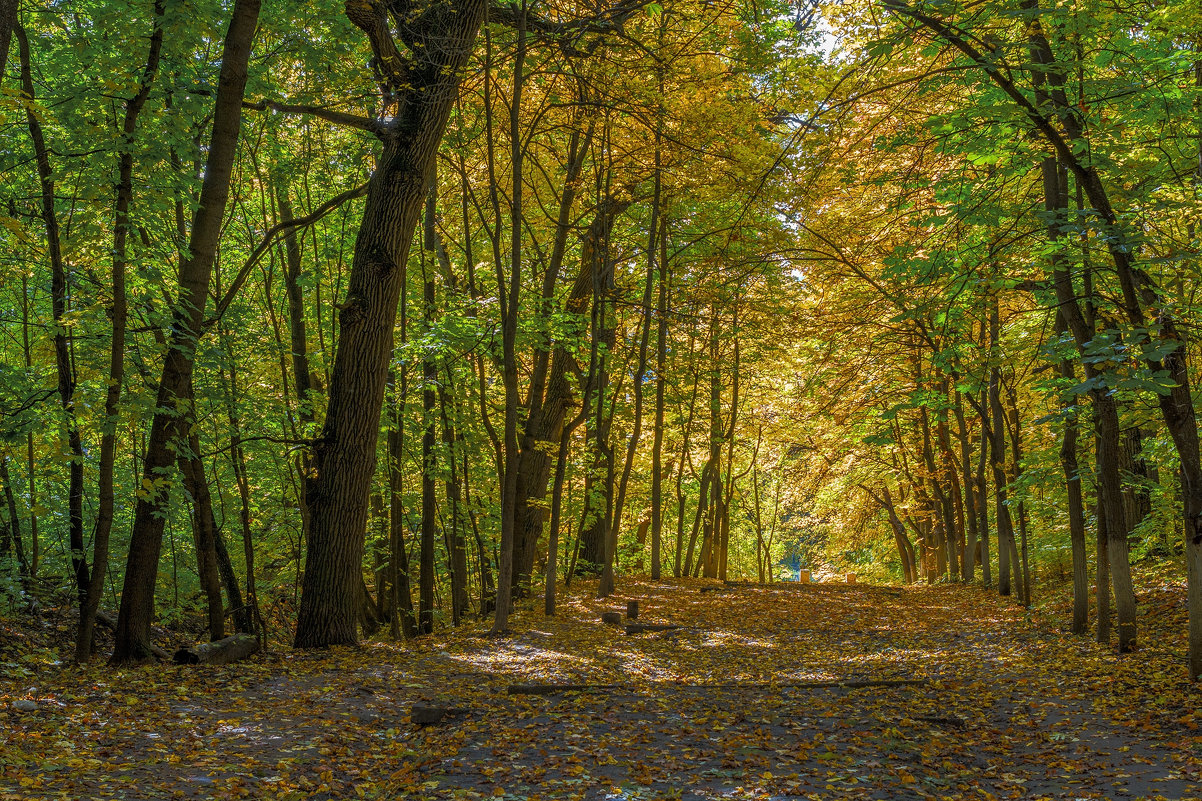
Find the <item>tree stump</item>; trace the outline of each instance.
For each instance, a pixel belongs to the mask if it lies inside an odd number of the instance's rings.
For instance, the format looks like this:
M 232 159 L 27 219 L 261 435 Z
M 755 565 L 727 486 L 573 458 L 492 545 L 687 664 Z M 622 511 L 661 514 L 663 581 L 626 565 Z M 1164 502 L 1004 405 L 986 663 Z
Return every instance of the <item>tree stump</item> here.
M 852 572 L 846 573 L 846 580 L 847 584 L 856 584 L 856 573 Z
M 811 584 L 811 571 L 808 569 L 799 569 L 799 583 L 804 584 Z
M 639 600 L 630 600 L 627 604 L 626 618 L 630 620 L 635 620 L 638 618 L 639 608 Z
M 604 624 L 615 625 L 621 625 L 623 620 L 622 613 L 615 611 L 608 611 L 602 613 L 601 619 Z

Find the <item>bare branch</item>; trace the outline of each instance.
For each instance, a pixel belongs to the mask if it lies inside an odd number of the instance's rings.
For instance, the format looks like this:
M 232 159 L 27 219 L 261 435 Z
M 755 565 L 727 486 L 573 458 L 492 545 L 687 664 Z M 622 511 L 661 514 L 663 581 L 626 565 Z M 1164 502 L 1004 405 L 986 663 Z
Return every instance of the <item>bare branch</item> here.
M 252 270 L 271 246 L 288 230 L 311 225 L 348 201 L 366 195 L 368 186 L 364 184 L 340 194 L 322 204 L 309 215 L 280 223 L 271 228 L 257 244 L 225 293 L 216 306 L 214 315 L 204 323 L 207 328 L 217 323 L 231 304 Z
M 377 136 L 381 136 L 385 130 L 383 125 L 377 120 L 318 106 L 299 104 L 288 104 L 270 100 L 264 99 L 257 102 L 243 101 L 243 108 L 260 111 L 271 110 L 288 114 L 304 114 L 311 115 L 338 125 L 355 128 L 367 131 Z

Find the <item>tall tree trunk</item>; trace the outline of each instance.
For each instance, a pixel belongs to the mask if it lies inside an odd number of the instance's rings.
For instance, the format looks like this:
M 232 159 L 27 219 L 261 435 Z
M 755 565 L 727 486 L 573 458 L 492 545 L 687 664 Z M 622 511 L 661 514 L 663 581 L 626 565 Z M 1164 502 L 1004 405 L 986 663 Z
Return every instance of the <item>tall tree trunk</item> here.
M 682 566 L 682 554 L 684 543 L 684 528 L 685 510 L 683 484 L 686 463 L 691 465 L 690 453 L 691 435 L 695 415 L 698 390 L 695 371 L 694 380 L 690 382 L 691 389 L 688 413 L 683 425 L 680 458 L 680 469 L 676 471 L 675 494 L 677 515 L 676 526 L 676 543 L 673 575 L 677 578 L 688 575 L 693 551 L 693 542 L 696 536 L 696 526 L 689 543 L 687 556 Z M 693 352 L 694 340 L 690 336 L 689 345 L 689 354 Z M 705 476 L 702 475 L 702 485 L 704 489 Z
M 701 553 L 699 560 L 703 575 L 707 578 L 717 578 L 717 563 L 714 539 L 716 528 L 715 510 L 720 509 L 722 492 L 721 467 L 721 451 L 724 433 L 721 417 L 722 382 L 720 369 L 717 315 L 713 312 L 710 334 L 710 404 L 710 418 L 709 451 L 705 469 L 710 476 L 709 483 L 710 503 L 706 506 L 703 520 Z
M 505 394 L 504 431 L 504 467 L 500 481 L 501 509 L 501 529 L 496 610 L 491 634 L 499 636 L 505 633 L 511 608 L 514 579 L 514 547 L 518 470 L 520 457 L 517 433 L 517 419 L 519 399 L 516 341 L 521 282 L 522 253 L 523 177 L 524 146 L 520 128 L 520 115 L 525 76 L 524 65 L 527 49 L 526 0 L 523 1 L 518 18 L 516 47 L 514 52 L 513 85 L 509 111 L 512 181 L 510 203 L 510 252 L 509 275 L 505 276 L 502 263 L 497 259 L 495 268 L 502 321 L 502 375 Z
M 436 421 L 435 417 L 437 366 L 433 350 L 428 344 L 424 351 L 422 366 L 422 437 L 420 569 L 418 629 L 421 633 L 432 634 L 434 629 L 435 556 L 437 523 L 436 474 Z M 433 258 L 435 249 L 435 209 L 430 200 L 437 196 L 437 174 L 432 171 L 425 209 L 424 245 L 421 263 L 423 274 L 423 293 L 422 316 L 425 336 L 430 337 L 433 328 L 436 294 L 434 271 L 428 261 Z
M 184 480 L 185 487 L 192 500 L 193 532 L 201 587 L 206 597 L 210 641 L 215 642 L 224 638 L 224 620 L 220 577 L 218 571 L 216 547 L 217 528 L 212 509 L 210 491 L 203 470 L 203 463 L 200 457 L 199 438 L 194 433 L 188 437 L 187 451 L 179 450 L 178 465 Z
M 880 496 L 868 489 L 868 491 L 886 511 L 894 536 L 906 583 L 913 583 L 918 581 L 919 577 L 913 547 L 898 515 L 890 492 L 887 487 L 881 486 Z
M 422 212 L 429 177 L 464 68 L 485 13 L 485 0 L 440 0 L 427 8 L 403 33 L 417 42 L 423 56 L 410 62 L 406 80 L 398 80 L 397 113 L 379 129 L 384 145 L 371 179 L 344 302 L 339 315 L 340 335 L 330 382 L 328 406 L 322 434 L 314 446 L 307 490 L 312 521 L 295 643 L 297 647 L 319 647 L 357 642 L 356 620 L 369 491 L 374 471 L 377 433 L 390 360 L 400 285 L 414 231 Z M 360 15 L 366 10 L 356 3 L 352 21 L 392 42 L 386 19 L 375 27 Z
M 1020 580 L 1019 594 L 1021 603 L 1029 607 L 1032 602 L 1032 589 L 1030 585 L 1029 550 L 1027 519 L 1025 502 L 1020 500 L 1018 506 L 1020 544 L 1017 553 L 1011 553 L 1018 568 Z M 1021 419 L 1015 390 L 1011 386 L 1007 392 L 1010 403 L 1009 412 L 1014 481 L 1016 482 L 1021 478 L 1023 471 L 1023 460 Z
M 1112 623 L 1110 565 L 1108 547 L 1110 526 L 1107 513 L 1107 505 L 1102 498 L 1103 489 L 1099 485 L 1096 511 L 1097 521 L 1097 528 L 1095 545 L 1096 551 L 1096 567 L 1095 600 L 1097 623 L 1096 639 L 1098 643 L 1109 644 L 1111 639 Z M 1101 476 L 1102 468 L 1100 458 L 1097 465 L 1097 474 Z M 1096 445 L 1095 450 L 1100 454 L 1101 448 Z
M 978 530 L 980 538 L 980 559 L 982 567 L 982 581 L 984 587 L 992 587 L 992 571 L 990 551 L 989 508 L 988 499 L 988 485 L 986 475 L 986 469 L 990 448 L 988 414 L 985 404 L 979 402 L 981 431 L 975 478 L 978 500 Z M 981 401 L 985 401 L 986 393 L 982 393 Z
M 23 545 L 19 514 L 8 466 L 7 454 L 0 450 L 0 481 L 3 485 L 3 492 L 8 515 L 7 530 L 14 546 L 20 572 L 24 576 L 30 576 L 30 568 Z
M 730 525 L 729 513 L 735 485 L 734 462 L 734 448 L 736 441 L 736 426 L 739 418 L 740 406 L 741 362 L 741 344 L 739 334 L 739 303 L 736 295 L 732 319 L 733 345 L 733 357 L 731 365 L 731 396 L 729 421 L 724 436 L 726 447 L 726 482 L 720 504 L 715 508 L 718 514 L 717 523 L 718 562 L 717 567 L 718 578 L 723 581 L 727 580 Z
M 387 468 L 389 496 L 390 554 L 390 585 L 392 597 L 389 611 L 393 637 L 414 638 L 418 632 L 412 600 L 411 582 L 405 538 L 405 521 L 402 466 L 404 429 L 403 392 L 399 395 L 394 383 L 395 377 L 390 370 L 388 382 L 388 422 L 386 438 L 387 448 Z
M 944 513 L 948 535 L 946 546 L 949 581 L 955 582 L 961 579 L 961 551 L 964 543 L 965 527 L 964 504 L 959 473 L 956 469 L 956 461 L 951 449 L 951 442 L 946 410 L 940 412 L 936 428 L 936 442 L 940 455 L 939 463 L 944 482 L 948 489 L 949 496 L 946 500 Z M 949 396 L 949 389 L 947 377 L 940 374 L 939 389 L 941 398 L 946 400 Z
M 610 374 L 616 335 L 612 295 L 614 289 L 613 262 L 610 256 L 610 229 L 607 225 L 599 241 L 595 256 L 597 268 L 592 273 L 592 321 L 593 343 L 589 379 L 589 385 L 593 394 L 591 435 L 593 444 L 594 460 L 586 485 L 587 510 L 591 513 L 590 524 L 581 532 L 580 555 L 593 571 L 602 571 L 607 560 L 606 547 L 613 494 L 614 455 L 610 440 L 612 421 Z M 598 493 L 593 487 L 599 483 L 602 489 Z M 604 587 L 599 584 L 599 592 L 604 593 Z
M 12 33 L 18 23 L 18 14 L 19 0 L 0 0 L 0 81 L 4 75 L 8 57 Z
M 62 241 L 55 202 L 55 182 L 48 149 L 40 121 L 32 106 L 35 97 L 29 43 L 24 28 L 17 24 L 15 30 L 19 48 L 21 89 L 30 104 L 26 109 L 27 126 L 33 144 L 41 194 L 41 209 L 51 270 L 51 300 L 54 325 L 53 341 L 57 379 L 57 389 L 66 427 L 69 464 L 68 505 L 69 549 L 77 597 L 81 610 L 86 606 L 89 589 L 89 574 L 83 536 L 83 478 L 84 456 L 75 407 L 76 376 L 72 355 L 72 336 L 66 321 L 69 301 L 67 268 L 62 252 Z
M 566 379 L 562 344 L 548 341 L 546 346 L 535 346 L 529 389 L 529 408 L 523 430 L 519 466 L 516 507 L 518 516 L 515 532 L 515 589 L 520 590 L 529 583 L 544 517 L 544 501 L 550 466 L 546 443 L 556 443 L 563 418 L 563 404 L 569 399 L 571 391 Z M 571 213 L 578 192 L 581 172 L 592 142 L 594 125 L 591 119 L 585 132 L 575 127 L 570 135 L 566 173 L 560 200 L 552 251 L 543 279 L 539 314 L 550 317 L 558 278 L 567 249 L 567 241 L 572 228 Z M 592 262 L 582 254 L 581 267 L 590 281 L 585 285 L 578 277 L 567 300 L 567 311 L 578 313 L 591 295 L 591 278 Z M 586 233 L 585 249 L 591 237 Z
M 573 420 L 565 426 L 559 442 L 552 493 L 552 503 L 548 544 L 548 555 L 544 586 L 544 612 L 548 617 L 555 614 L 555 593 L 559 544 L 559 533 L 567 460 L 571 434 L 588 417 L 588 407 L 584 406 Z
M 647 253 L 647 267 L 641 309 L 641 314 L 638 359 L 633 381 L 634 400 L 632 412 L 633 429 L 629 438 L 622 473 L 619 481 L 612 523 L 609 528 L 606 551 L 606 561 L 601 583 L 612 592 L 614 580 L 614 560 L 625 504 L 628 485 L 642 431 L 643 384 L 647 366 L 651 319 L 651 304 L 656 272 L 655 263 L 658 203 L 658 185 L 659 177 L 657 172 L 657 188 L 654 200 Z
M 126 275 L 128 263 L 127 242 L 131 225 L 129 210 L 133 195 L 133 146 L 138 120 L 156 78 L 160 61 L 163 35 L 164 0 L 156 0 L 154 21 L 145 64 L 137 93 L 126 101 L 122 127 L 122 148 L 118 157 L 118 178 L 115 194 L 115 210 L 111 273 L 112 301 L 109 312 L 112 328 L 109 352 L 108 384 L 105 395 L 98 470 L 98 507 L 93 533 L 93 564 L 85 600 L 81 607 L 76 641 L 75 660 L 82 664 L 92 657 L 95 620 L 103 593 L 109 561 L 109 543 L 115 515 L 114 475 L 121 394 L 125 375 L 125 350 L 128 309 L 126 290 Z M 0 73 L 3 69 L 8 34 L 3 27 L 4 11 L 0 8 Z M 11 1 L 15 11 L 16 0 L 0 0 L 0 7 Z
M 962 393 L 957 389 L 953 409 L 957 423 L 957 436 L 960 446 L 961 457 L 960 474 L 962 478 L 964 515 L 966 524 L 966 541 L 961 557 L 961 580 L 968 584 L 975 580 L 975 568 L 979 544 L 978 533 L 977 495 L 971 465 L 972 448 L 970 431 L 964 414 Z
M 266 644 L 267 633 L 260 612 L 257 596 L 253 542 L 251 527 L 251 492 L 245 453 L 242 443 L 242 424 L 238 406 L 241 395 L 239 388 L 239 376 L 236 361 L 230 360 L 228 379 L 224 383 L 228 428 L 231 444 L 229 455 L 239 498 L 238 517 L 242 539 L 245 570 L 245 599 L 240 589 L 221 532 L 215 529 L 214 540 L 218 566 L 233 613 L 236 630 L 241 633 L 258 633 Z M 222 342 L 228 342 L 228 331 L 221 331 Z M 199 445 L 194 443 L 192 447 L 193 453 L 199 453 Z M 203 481 L 203 467 L 196 471 Z
M 213 124 L 199 205 L 193 219 L 187 258 L 180 260 L 178 298 L 173 316 L 172 333 L 159 384 L 155 412 L 143 462 L 142 491 L 137 502 L 126 567 L 112 664 L 140 661 L 151 657 L 150 624 L 153 616 L 155 584 L 168 494 L 162 482 L 171 475 L 174 460 L 170 443 L 179 439 L 192 419 L 188 395 L 197 344 L 202 331 L 210 277 L 217 250 L 237 146 L 250 50 L 259 14 L 260 0 L 236 0 L 223 48 Z
M 991 428 L 990 457 L 994 481 L 999 563 L 999 574 L 998 589 L 1001 596 L 1011 595 L 1011 555 L 1014 536 L 1012 522 L 1007 501 L 1007 483 L 1005 471 L 1005 417 L 1001 402 L 1000 369 L 994 366 L 990 372 L 988 391 Z M 996 354 L 999 338 L 999 315 L 996 297 L 992 301 L 990 316 L 990 349 Z
M 651 530 L 651 578 L 659 581 L 661 574 L 663 527 L 663 491 L 662 486 L 664 477 L 663 458 L 665 411 L 665 393 L 667 362 L 667 339 L 668 329 L 667 306 L 668 302 L 667 231 L 661 230 L 660 257 L 658 269 L 656 356 L 656 383 L 651 500 L 652 511 Z M 660 177 L 657 169 L 655 205 L 659 207 Z M 679 573 L 679 556 L 676 561 L 676 572 Z
M 1075 397 L 1071 397 L 1064 401 L 1065 408 L 1060 456 L 1066 484 L 1067 509 L 1072 557 L 1073 593 L 1073 613 L 1072 632 L 1080 636 L 1088 631 L 1089 600 L 1084 511 L 1077 444 L 1078 438 L 1077 406 Z M 1071 383 L 1076 381 L 1073 363 L 1067 359 L 1061 359 L 1058 366 L 1062 378 Z M 1063 336 L 1069 336 L 1062 312 L 1057 312 L 1057 328 Z
M 462 507 L 462 493 L 456 452 L 460 447 L 462 438 L 454 424 L 451 413 L 456 411 L 445 390 L 440 386 L 439 396 L 444 448 L 447 455 L 448 468 L 445 489 L 449 511 L 449 521 L 448 554 L 452 585 L 451 589 L 452 605 L 452 624 L 458 627 L 468 609 L 467 560 Z M 453 379 L 449 367 L 447 373 L 449 387 Z

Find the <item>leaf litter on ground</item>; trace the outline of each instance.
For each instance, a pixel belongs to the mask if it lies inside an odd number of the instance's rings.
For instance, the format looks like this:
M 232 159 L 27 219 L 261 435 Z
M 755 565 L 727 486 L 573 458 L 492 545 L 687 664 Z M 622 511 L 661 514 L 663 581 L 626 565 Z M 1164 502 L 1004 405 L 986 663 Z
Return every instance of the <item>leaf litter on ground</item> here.
M 978 588 L 773 584 L 702 594 L 703 581 L 629 581 L 611 599 L 594 599 L 595 584 L 575 582 L 552 619 L 524 601 L 506 639 L 485 638 L 483 622 L 408 643 L 378 642 L 317 653 L 282 651 L 225 667 L 152 665 L 124 670 L 56 664 L 50 651 L 5 652 L 0 691 L 0 798 L 156 798 L 689 799 L 1202 799 L 1202 733 L 1197 729 L 1199 693 L 1184 676 L 1184 592 L 1169 581 L 1142 589 L 1144 651 L 1118 658 L 1106 647 L 1061 631 L 1064 609 L 1027 610 Z M 684 624 L 684 628 L 629 636 L 599 616 L 639 599 L 641 621 Z M 512 684 L 587 685 L 594 691 L 511 696 Z M 454 708 L 435 725 L 419 725 L 409 718 L 414 705 Z

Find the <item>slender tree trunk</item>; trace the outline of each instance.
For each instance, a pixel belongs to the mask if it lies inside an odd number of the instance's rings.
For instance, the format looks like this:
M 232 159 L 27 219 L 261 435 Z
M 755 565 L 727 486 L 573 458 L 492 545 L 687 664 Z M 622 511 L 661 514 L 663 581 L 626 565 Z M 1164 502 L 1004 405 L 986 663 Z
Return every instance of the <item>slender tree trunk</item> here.
M 668 319 L 667 315 L 668 293 L 668 274 L 666 254 L 667 231 L 661 230 L 661 256 L 658 267 L 656 358 L 656 385 L 651 496 L 652 513 L 651 528 L 651 578 L 658 581 L 661 576 L 663 529 L 663 491 L 662 486 L 664 477 L 663 458 L 665 412 L 665 387 L 666 383 Z M 655 204 L 658 209 L 660 198 L 660 176 L 657 169 Z M 676 561 L 676 572 L 679 573 L 679 554 Z
M 961 392 L 957 389 L 953 408 L 957 423 L 957 436 L 960 446 L 961 458 L 960 473 L 962 477 L 964 516 L 966 524 L 966 541 L 961 557 L 961 580 L 967 584 L 975 580 L 975 568 L 979 544 L 978 533 L 977 495 L 971 467 L 972 446 L 970 432 L 965 418 Z
M 437 366 L 432 348 L 427 345 L 422 362 L 422 463 L 421 480 L 422 492 L 421 515 L 419 607 L 418 629 L 421 633 L 430 634 L 434 629 L 434 598 L 437 516 L 436 483 L 436 422 L 435 415 Z M 437 175 L 432 172 L 426 206 L 423 256 L 421 261 L 423 273 L 423 324 L 427 338 L 433 329 L 436 298 L 434 274 L 427 256 L 432 258 L 436 246 L 434 232 L 434 207 L 429 200 L 437 195 Z
M 959 473 L 956 469 L 956 461 L 951 449 L 951 441 L 946 411 L 941 411 L 936 428 L 936 441 L 940 454 L 940 467 L 949 495 L 945 503 L 945 525 L 948 535 L 946 546 L 949 581 L 955 582 L 961 579 L 961 550 L 963 546 L 965 527 L 964 503 Z M 939 390 L 942 398 L 948 398 L 949 390 L 947 377 L 940 375 Z
M 198 565 L 198 575 L 207 602 L 209 637 L 214 642 L 224 638 L 224 621 L 220 579 L 218 571 L 215 539 L 217 535 L 208 485 L 203 472 L 203 465 L 199 453 L 199 438 L 194 434 L 188 438 L 188 451 L 179 453 L 178 464 L 187 490 L 192 500 L 193 531 Z
M 0 0 L 0 81 L 2 81 L 7 63 L 12 34 L 18 23 L 18 14 L 19 0 Z
M 719 358 L 719 344 L 717 328 L 717 316 L 715 311 L 710 332 L 710 446 L 705 470 L 709 473 L 710 503 L 705 509 L 702 531 L 701 555 L 699 561 L 705 578 L 717 578 L 717 552 L 714 541 L 716 531 L 714 511 L 719 509 L 722 501 L 721 458 L 724 431 L 721 418 L 721 407 L 722 385 Z
M 919 579 L 913 547 L 902 523 L 896 512 L 893 500 L 887 487 L 882 486 L 880 496 L 869 491 L 885 510 L 888 516 L 898 550 L 899 558 L 902 564 L 904 576 L 906 583 L 915 583 Z
M 685 509 L 683 489 L 683 481 L 686 464 L 690 463 L 690 442 L 696 407 L 696 401 L 698 393 L 698 383 L 694 372 L 694 380 L 690 382 L 691 390 L 688 413 L 683 426 L 680 462 L 681 468 L 676 472 L 675 493 L 677 514 L 676 527 L 676 543 L 674 565 L 674 578 L 689 574 L 689 566 L 692 557 L 693 541 L 696 535 L 696 528 L 689 542 L 688 555 L 682 567 L 682 555 L 684 540 L 684 527 Z M 693 340 L 690 336 L 689 347 L 690 356 L 693 350 Z M 703 474 L 702 481 L 703 488 L 705 479 Z
M 544 518 L 544 501 L 550 466 L 546 443 L 558 442 L 566 403 L 571 393 L 566 374 L 566 356 L 561 343 L 548 342 L 546 346 L 536 346 L 529 387 L 529 408 L 523 431 L 518 473 L 515 589 L 520 589 L 529 584 Z M 563 263 L 572 226 L 571 214 L 579 188 L 580 176 L 592 142 L 594 127 L 591 119 L 586 130 L 573 129 L 569 142 L 567 166 L 550 259 L 544 275 L 540 300 L 540 315 L 550 316 L 558 277 Z M 567 311 L 578 313 L 591 295 L 591 279 L 592 261 L 582 254 L 581 269 L 589 280 L 585 285 L 578 276 L 567 302 Z M 583 248 L 587 250 L 590 237 L 586 234 Z
M 715 508 L 718 514 L 717 523 L 718 562 L 717 566 L 718 578 L 723 581 L 727 580 L 730 524 L 729 514 L 735 486 L 734 461 L 734 448 L 736 440 L 736 426 L 739 418 L 740 406 L 741 360 L 741 346 L 739 334 L 739 304 L 736 296 L 732 320 L 733 342 L 733 357 L 731 365 L 731 396 L 729 421 L 724 436 L 726 447 L 726 482 L 720 504 Z
M 258 633 L 266 645 L 267 635 L 259 609 L 255 579 L 255 567 L 251 521 L 251 492 L 245 453 L 242 443 L 242 427 L 238 404 L 241 396 L 236 362 L 231 359 L 225 387 L 225 400 L 231 445 L 229 455 L 239 498 L 238 514 L 245 564 L 245 600 L 240 589 L 220 530 L 214 529 L 214 542 L 218 566 L 232 610 L 237 631 L 243 633 Z M 200 480 L 204 480 L 203 465 L 196 470 Z M 199 453 L 199 444 L 195 441 L 192 446 L 193 453 Z M 227 340 L 227 332 L 221 331 L 222 340 Z M 211 508 L 208 514 L 212 517 Z
M 990 549 L 990 534 L 988 512 L 988 486 L 986 476 L 986 468 L 990 447 L 988 429 L 988 414 L 984 403 L 979 403 L 981 430 L 975 479 L 978 500 L 978 530 L 980 537 L 980 559 L 982 567 L 982 579 L 984 587 L 992 587 L 992 580 Z M 984 392 L 981 401 L 985 400 Z
M 1005 417 L 1001 402 L 1000 369 L 994 366 L 991 370 L 988 390 L 991 427 L 990 458 L 994 480 L 995 496 L 995 515 L 997 522 L 999 562 L 999 595 L 1008 596 L 1013 592 L 1011 586 L 1010 561 L 1014 536 L 1007 498 L 1005 463 Z M 996 351 L 999 339 L 999 317 L 997 301 L 994 297 L 990 314 L 990 338 L 991 350 Z
M 1018 503 L 1020 543 L 1017 553 L 1011 553 L 1015 563 L 1018 567 L 1020 580 L 1019 592 L 1020 600 L 1026 607 L 1032 604 L 1032 589 L 1030 585 L 1029 550 L 1026 509 L 1024 500 Z M 1023 471 L 1022 434 L 1020 414 L 1015 390 L 1011 386 L 1007 393 L 1010 404 L 1009 415 L 1014 479 L 1015 483 L 1021 478 Z
M 57 389 L 65 420 L 69 459 L 68 512 L 69 549 L 78 602 L 82 610 L 86 606 L 89 587 L 89 574 L 83 536 L 83 478 L 84 456 L 75 407 L 76 376 L 71 352 L 72 338 L 66 319 L 69 304 L 67 267 L 62 252 L 62 242 L 55 202 L 55 185 L 49 152 L 39 118 L 29 106 L 26 110 L 27 125 L 33 145 L 41 193 L 41 209 L 51 270 L 51 300 L 54 325 L 53 341 L 57 379 Z M 21 89 L 31 103 L 35 99 L 29 43 L 24 28 L 17 24 L 15 30 L 19 48 Z
M 514 54 L 513 83 L 509 112 L 512 180 L 510 211 L 511 230 L 509 276 L 505 276 L 499 259 L 495 265 L 502 320 L 503 381 L 506 401 L 504 417 L 504 469 L 501 476 L 501 528 L 496 613 L 490 634 L 497 636 L 505 634 L 511 607 L 514 579 L 514 548 L 518 471 L 520 455 L 517 433 L 517 419 L 519 400 L 516 340 L 521 281 L 522 252 L 523 168 L 524 147 L 520 127 L 520 114 L 525 77 L 524 66 L 527 45 L 526 6 L 524 0 L 518 17 L 516 49 Z
M 250 51 L 260 8 L 259 0 L 236 0 L 223 49 L 213 126 L 199 205 L 193 220 L 188 255 L 180 263 L 178 295 L 169 348 L 165 359 L 143 465 L 142 490 L 137 503 L 125 574 L 112 663 L 117 664 L 140 661 L 151 657 L 150 626 L 153 615 L 154 593 L 167 499 L 165 481 L 169 482 L 174 460 L 170 443 L 179 439 L 191 419 L 188 393 L 196 349 L 202 329 L 212 267 L 216 255 L 237 146 Z
M 456 452 L 461 441 L 461 436 L 454 424 L 448 408 L 453 412 L 455 407 L 441 387 L 439 395 L 443 436 L 443 445 L 447 454 L 448 470 L 445 486 L 447 501 L 450 507 L 449 515 L 450 529 L 448 553 L 451 574 L 452 624 L 458 626 L 468 609 L 467 560 L 462 511 L 462 493 Z M 450 368 L 447 368 L 448 387 L 452 380 Z
M 108 386 L 106 390 L 98 469 L 98 506 L 93 535 L 93 564 L 85 600 L 81 608 L 76 641 L 75 660 L 82 664 L 90 660 L 93 647 L 94 628 L 108 570 L 110 537 L 115 515 L 114 475 L 121 394 L 125 375 L 125 349 L 128 308 L 126 292 L 126 273 L 128 264 L 127 241 L 131 225 L 129 210 L 133 195 L 133 146 L 138 120 L 156 78 L 161 54 L 163 31 L 164 0 L 156 0 L 153 29 L 138 92 L 126 102 L 122 128 L 122 149 L 118 157 L 118 179 L 115 194 L 115 211 L 111 273 L 112 301 L 109 312 L 112 328 L 109 352 Z M 3 21 L 5 3 L 11 3 L 15 14 L 16 0 L 0 0 L 0 73 L 3 69 L 8 40 Z
M 405 519 L 402 470 L 404 429 L 403 410 L 403 392 L 399 397 L 394 382 L 394 374 L 390 371 L 388 384 L 387 470 L 389 495 L 391 599 L 390 618 L 392 622 L 392 637 L 414 638 L 418 633 L 417 622 L 412 601 L 411 582 L 405 538 Z
M 650 226 L 647 254 L 647 267 L 642 301 L 638 358 L 633 384 L 634 400 L 632 413 L 633 429 L 628 441 L 626 455 L 618 487 L 612 524 L 609 528 L 606 551 L 606 562 L 601 583 L 612 591 L 614 580 L 614 560 L 624 509 L 628 485 L 642 431 L 643 384 L 647 366 L 651 319 L 651 304 L 656 273 L 655 260 L 657 227 L 656 216 L 658 209 L 658 176 L 657 172 L 657 189 L 653 204 L 653 214 Z
M 1077 446 L 1078 428 L 1075 396 L 1065 401 L 1065 412 L 1060 456 L 1066 484 L 1067 509 L 1072 555 L 1073 595 L 1073 615 L 1072 632 L 1080 636 L 1088 631 L 1089 600 L 1084 511 Z M 1069 382 L 1075 381 L 1075 372 L 1072 362 L 1063 358 L 1059 363 L 1059 370 L 1062 378 Z M 1063 336 L 1067 335 L 1067 326 L 1063 320 L 1063 313 L 1057 313 L 1058 329 Z
M 20 574 L 24 576 L 30 576 L 30 568 L 23 545 L 19 514 L 8 466 L 7 454 L 0 450 L 0 481 L 3 485 L 4 498 L 8 512 L 8 532 L 15 548 Z
M 552 503 L 548 544 L 548 555 L 544 586 L 544 612 L 548 617 L 555 614 L 555 593 L 559 544 L 559 535 L 567 459 L 571 434 L 588 417 L 588 409 L 585 405 L 575 418 L 564 427 L 559 443 L 552 493 Z

